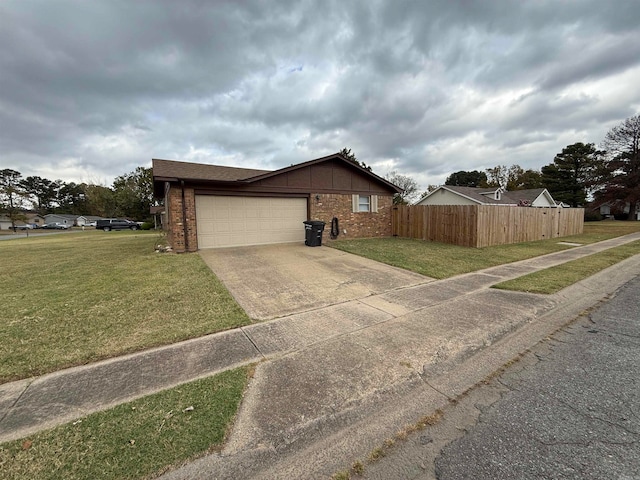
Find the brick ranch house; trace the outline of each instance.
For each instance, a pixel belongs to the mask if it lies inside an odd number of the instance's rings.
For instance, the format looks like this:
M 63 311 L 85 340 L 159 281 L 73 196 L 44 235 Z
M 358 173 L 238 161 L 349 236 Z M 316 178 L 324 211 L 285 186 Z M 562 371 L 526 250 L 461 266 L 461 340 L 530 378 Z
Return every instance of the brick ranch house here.
M 401 191 L 398 187 L 347 159 L 338 153 L 273 171 L 247 169 L 167 160 L 153 159 L 153 176 L 155 197 L 164 199 L 165 219 L 163 227 L 167 233 L 169 243 L 176 252 L 193 252 L 199 249 L 305 241 L 304 220 L 320 220 L 326 222 L 322 241 L 329 240 L 333 218 L 337 218 L 339 238 L 354 238 L 391 236 L 391 212 L 393 195 Z

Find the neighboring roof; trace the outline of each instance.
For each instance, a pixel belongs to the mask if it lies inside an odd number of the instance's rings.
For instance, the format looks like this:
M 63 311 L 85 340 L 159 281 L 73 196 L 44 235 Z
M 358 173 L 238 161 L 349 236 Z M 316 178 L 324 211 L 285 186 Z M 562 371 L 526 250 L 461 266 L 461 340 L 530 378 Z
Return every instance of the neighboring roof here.
M 73 220 L 77 219 L 79 216 L 77 215 L 65 214 L 60 214 L 54 213 L 52 214 L 46 214 L 45 217 L 55 216 L 57 217 L 64 218 L 68 219 Z
M 92 221 L 104 218 L 105 217 L 100 216 L 90 215 L 82 215 L 77 217 L 78 218 L 84 218 L 85 220 Z
M 503 197 L 507 197 L 516 203 L 522 200 L 532 202 L 536 200 L 539 196 L 543 194 L 546 190 L 545 188 L 540 188 L 536 189 L 517 190 L 504 192 Z M 550 200 L 554 200 L 550 197 L 549 195 Z
M 274 171 L 249 169 L 212 165 L 157 159 L 152 159 L 152 167 L 154 180 L 201 180 L 225 182 L 237 182 L 250 183 L 316 164 L 332 160 L 341 161 L 354 168 L 384 184 L 397 193 L 403 192 L 400 188 L 381 177 L 349 160 L 339 153 L 289 166 Z
M 44 217 L 36 212 L 30 211 L 22 211 L 19 213 L 23 214 L 28 217 L 39 217 L 43 218 Z M 7 218 L 9 217 L 5 214 L 1 214 L 0 217 L 1 218 Z
M 171 178 L 189 180 L 199 180 L 222 181 L 230 182 L 243 180 L 270 172 L 266 170 L 249 169 L 223 166 L 157 159 L 152 159 L 153 177 Z
M 509 205 L 513 203 L 512 200 L 501 197 L 501 200 L 494 199 L 493 196 L 498 189 L 499 188 L 488 188 L 468 187 L 444 185 L 435 190 L 425 197 L 423 199 L 432 195 L 439 190 L 443 189 L 462 196 L 478 204 L 496 204 Z
M 468 187 L 444 185 L 439 187 L 421 199 L 421 201 L 437 192 L 438 190 L 443 189 L 459 195 L 479 204 L 490 205 L 511 205 L 518 204 L 522 201 L 526 201 L 532 203 L 543 194 L 549 198 L 550 202 L 555 204 L 554 200 L 545 188 L 518 190 L 502 192 L 500 196 L 500 200 L 495 199 L 495 193 L 498 189 L 497 187 L 491 188 Z

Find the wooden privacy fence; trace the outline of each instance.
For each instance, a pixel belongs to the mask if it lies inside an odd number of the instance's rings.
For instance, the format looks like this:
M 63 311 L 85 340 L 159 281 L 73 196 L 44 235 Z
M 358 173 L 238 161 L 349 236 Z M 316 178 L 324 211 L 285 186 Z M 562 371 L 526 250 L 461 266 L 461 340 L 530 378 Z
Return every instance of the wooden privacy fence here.
M 543 208 L 485 205 L 449 205 L 415 206 L 399 205 L 392 208 L 392 234 L 396 236 L 426 240 L 477 248 L 490 246 L 539 240 L 560 237 L 582 233 L 584 224 L 584 208 Z

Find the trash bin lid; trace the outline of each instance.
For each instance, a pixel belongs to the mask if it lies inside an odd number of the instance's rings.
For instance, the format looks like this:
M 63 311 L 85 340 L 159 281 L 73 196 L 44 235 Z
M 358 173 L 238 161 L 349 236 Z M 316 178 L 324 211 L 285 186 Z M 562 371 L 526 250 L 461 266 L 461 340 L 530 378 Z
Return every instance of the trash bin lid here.
M 319 226 L 324 226 L 326 223 L 324 221 L 312 220 L 303 221 L 303 223 L 306 225 Z

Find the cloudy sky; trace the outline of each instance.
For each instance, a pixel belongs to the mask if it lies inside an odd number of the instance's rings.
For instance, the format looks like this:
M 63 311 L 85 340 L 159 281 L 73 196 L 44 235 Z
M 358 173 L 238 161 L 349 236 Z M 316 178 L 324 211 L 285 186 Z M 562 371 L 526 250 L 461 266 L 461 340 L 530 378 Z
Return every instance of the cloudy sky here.
M 601 142 L 609 128 L 640 112 L 640 3 L 636 0 L 512 0 L 267 1 L 1 0 L 0 5 L 0 167 L 52 179 L 110 185 L 114 177 L 151 164 L 152 157 L 272 170 L 333 153 L 346 146 L 381 176 L 393 170 L 413 177 L 424 190 L 428 184 L 441 184 L 452 171 L 482 169 L 502 164 L 539 169 L 564 147 L 575 142 Z

